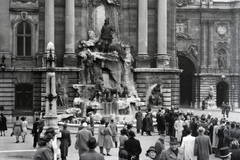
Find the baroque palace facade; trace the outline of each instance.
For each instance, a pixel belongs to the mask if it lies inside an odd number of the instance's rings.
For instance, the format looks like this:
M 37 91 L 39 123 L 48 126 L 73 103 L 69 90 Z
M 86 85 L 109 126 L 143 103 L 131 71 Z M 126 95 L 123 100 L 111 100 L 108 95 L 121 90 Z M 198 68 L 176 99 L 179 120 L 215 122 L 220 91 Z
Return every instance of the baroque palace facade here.
M 134 61 L 134 80 L 138 95 L 142 100 L 146 100 L 145 96 L 149 87 L 157 83 L 161 83 L 163 96 L 163 105 L 168 107 L 185 105 L 193 107 L 200 107 L 202 99 L 207 98 L 209 87 L 213 86 L 214 94 L 218 107 L 224 100 L 238 108 L 239 80 L 239 46 L 239 20 L 240 2 L 236 1 L 184 0 L 80 0 L 11 0 L 7 1 L 3 0 L 0 4 L 0 56 L 1 60 L 0 81 L 0 92 L 1 112 L 7 116 L 9 123 L 16 116 L 26 116 L 33 117 L 35 112 L 43 111 L 45 106 L 46 78 L 46 45 L 50 42 L 54 43 L 56 57 L 56 86 L 63 88 L 64 93 L 68 98 L 68 106 L 72 108 L 73 100 L 78 95 L 72 84 L 79 84 L 81 78 L 79 72 L 82 70 L 78 54 L 80 41 L 89 39 L 88 30 L 94 30 L 98 37 L 106 17 L 115 28 L 114 41 L 129 44 Z

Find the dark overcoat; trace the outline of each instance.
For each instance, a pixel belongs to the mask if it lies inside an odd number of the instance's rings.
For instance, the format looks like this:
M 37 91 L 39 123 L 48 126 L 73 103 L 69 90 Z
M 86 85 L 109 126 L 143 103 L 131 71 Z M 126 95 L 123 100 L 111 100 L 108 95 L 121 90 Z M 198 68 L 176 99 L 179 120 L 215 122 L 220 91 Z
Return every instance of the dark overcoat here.
M 163 150 L 161 154 L 160 155 L 160 160 L 184 160 L 184 154 L 182 149 L 178 148 L 178 152 L 177 156 L 169 147 L 169 149 Z
M 150 113 L 148 113 L 145 118 L 146 118 L 146 131 L 153 131 L 153 125 L 152 114 Z
M 92 149 L 91 149 L 86 153 L 85 153 L 82 155 L 80 157 L 81 160 L 104 160 L 104 156 L 98 153 L 94 150 Z
M 71 146 L 71 140 L 70 131 L 66 129 L 64 129 L 60 131 L 62 135 L 61 136 L 60 140 L 61 142 L 60 147 L 61 153 L 61 157 L 65 157 L 68 156 L 68 147 Z
M 6 124 L 7 120 L 5 116 L 1 117 L 0 118 L 0 131 L 4 131 L 7 130 L 7 125 Z
M 143 124 L 142 119 L 142 115 L 141 111 L 137 111 L 139 112 L 136 112 L 135 116 L 136 122 L 136 128 L 137 130 L 141 130 L 142 126 L 142 122 Z
M 131 157 L 135 155 L 136 156 L 135 160 L 139 160 L 139 155 L 141 154 L 142 150 L 139 140 L 134 139 L 136 138 L 130 137 L 129 139 L 125 141 L 124 145 L 124 149 L 127 151 L 128 155 L 128 160 L 131 160 Z

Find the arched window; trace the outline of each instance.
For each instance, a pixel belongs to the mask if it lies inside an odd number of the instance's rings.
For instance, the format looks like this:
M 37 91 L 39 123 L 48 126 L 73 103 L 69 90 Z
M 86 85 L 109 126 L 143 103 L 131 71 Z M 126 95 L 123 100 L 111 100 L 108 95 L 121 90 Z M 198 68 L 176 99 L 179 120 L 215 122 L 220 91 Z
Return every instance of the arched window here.
M 16 33 L 17 41 L 17 56 L 31 56 L 31 51 L 32 47 L 31 49 L 32 43 L 32 34 L 31 27 L 29 23 L 25 21 L 24 21 L 20 23 L 19 23 L 17 27 L 17 35 Z
M 21 84 L 19 84 L 15 86 L 15 109 L 32 109 L 33 107 L 33 86 L 31 84 L 23 83 Z

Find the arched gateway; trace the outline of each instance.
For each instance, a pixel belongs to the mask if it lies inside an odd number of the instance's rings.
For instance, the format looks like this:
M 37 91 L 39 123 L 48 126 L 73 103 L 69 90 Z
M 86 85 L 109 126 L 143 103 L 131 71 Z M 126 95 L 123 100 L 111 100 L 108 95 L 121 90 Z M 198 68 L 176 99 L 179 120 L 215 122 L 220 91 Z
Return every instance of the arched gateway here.
M 197 68 L 195 64 L 194 64 L 192 60 L 185 56 L 178 56 L 179 62 L 179 68 L 183 70 L 183 71 L 180 75 L 180 105 L 185 106 L 190 106 L 192 101 L 193 101 L 193 87 L 194 87 L 193 83 L 193 79 L 194 73 L 198 72 L 197 71 Z
M 227 82 L 223 81 L 222 81 L 218 83 L 216 89 L 217 87 L 217 105 L 219 108 L 222 104 L 222 102 L 229 103 L 229 86 Z

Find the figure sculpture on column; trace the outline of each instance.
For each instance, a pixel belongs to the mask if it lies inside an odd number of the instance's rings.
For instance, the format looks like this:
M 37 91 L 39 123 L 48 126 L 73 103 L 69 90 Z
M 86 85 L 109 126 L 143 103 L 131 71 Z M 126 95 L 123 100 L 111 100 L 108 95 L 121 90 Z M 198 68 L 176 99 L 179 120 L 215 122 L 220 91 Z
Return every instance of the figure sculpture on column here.
M 65 87 L 64 87 L 60 85 L 62 84 L 58 83 L 57 88 L 57 106 L 62 106 L 66 108 L 68 108 L 68 97 Z
M 101 41 L 102 45 L 102 52 L 107 52 L 105 53 L 109 52 L 109 47 L 112 42 L 113 36 L 113 34 L 115 30 L 111 24 L 110 26 L 109 18 L 107 18 L 106 17 L 105 22 L 101 30 L 101 34 L 100 39 L 102 42 Z
M 161 84 L 157 84 L 153 89 L 150 96 L 148 98 L 148 107 L 151 108 L 153 106 L 158 106 L 162 105 L 162 98 L 163 96 L 161 88 Z

